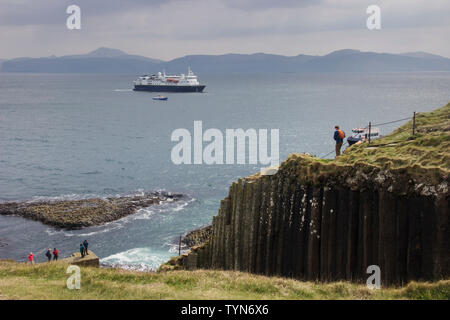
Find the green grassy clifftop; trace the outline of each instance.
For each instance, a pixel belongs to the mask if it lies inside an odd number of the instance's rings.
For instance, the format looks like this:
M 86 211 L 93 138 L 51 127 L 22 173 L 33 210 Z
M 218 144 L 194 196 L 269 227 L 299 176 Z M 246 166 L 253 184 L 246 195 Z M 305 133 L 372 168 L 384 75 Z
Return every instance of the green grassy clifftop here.
M 36 265 L 30 265 L 9 261 L 0 261 L 0 299 L 450 299 L 450 281 L 441 281 L 433 283 L 413 282 L 404 287 L 393 287 L 376 290 L 368 289 L 365 285 L 342 282 L 323 284 L 304 282 L 276 277 L 267 277 L 238 272 L 222 271 L 177 271 L 158 273 L 133 272 L 117 269 L 110 269 L 87 267 L 81 267 L 81 288 L 77 290 L 69 290 L 66 286 L 66 281 L 70 274 L 66 274 L 67 264 L 63 262 L 54 262 Z
M 450 165 L 450 103 L 429 113 L 421 113 L 416 115 L 416 129 L 413 137 L 412 132 L 412 120 L 395 130 L 390 134 L 379 139 L 373 140 L 370 144 L 366 142 L 354 145 L 346 149 L 342 155 L 332 160 L 319 158 L 303 154 L 291 154 L 280 166 L 280 171 L 285 171 L 305 183 L 320 184 L 333 182 L 348 186 L 353 189 L 368 187 L 378 184 L 397 194 L 416 194 L 442 196 L 446 196 L 448 192 Z M 254 179 L 261 177 L 259 173 L 247 178 Z
M 448 175 L 450 171 L 450 103 L 429 113 L 420 113 L 416 115 L 415 126 L 416 127 L 414 137 L 412 134 L 412 120 L 395 130 L 390 134 L 377 140 L 373 140 L 371 144 L 358 144 L 351 147 L 341 156 L 337 158 L 335 162 L 341 164 L 353 164 L 361 163 L 373 165 L 388 169 L 400 169 L 408 167 L 412 168 L 412 173 L 418 169 L 439 170 L 443 175 Z

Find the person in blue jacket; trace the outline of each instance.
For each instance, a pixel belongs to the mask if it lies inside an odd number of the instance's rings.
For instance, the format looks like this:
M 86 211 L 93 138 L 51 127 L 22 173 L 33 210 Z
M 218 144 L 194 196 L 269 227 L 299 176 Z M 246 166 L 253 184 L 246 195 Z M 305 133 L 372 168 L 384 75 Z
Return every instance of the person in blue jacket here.
M 52 252 L 51 248 L 49 248 L 46 253 L 47 254 L 45 254 L 48 259 L 48 262 L 50 262 L 52 257 Z
M 83 243 L 80 243 L 80 250 L 81 258 L 84 258 L 85 254 L 84 253 L 84 247 Z
M 336 153 L 336 157 L 340 155 L 341 153 L 341 149 L 343 142 L 344 136 L 345 138 L 345 133 L 341 130 L 340 129 L 338 125 L 336 125 L 335 127 L 334 138 L 335 142 L 336 140 L 336 147 L 335 149 Z
M 88 244 L 87 240 L 84 240 L 83 244 L 84 248 L 85 255 L 88 255 Z

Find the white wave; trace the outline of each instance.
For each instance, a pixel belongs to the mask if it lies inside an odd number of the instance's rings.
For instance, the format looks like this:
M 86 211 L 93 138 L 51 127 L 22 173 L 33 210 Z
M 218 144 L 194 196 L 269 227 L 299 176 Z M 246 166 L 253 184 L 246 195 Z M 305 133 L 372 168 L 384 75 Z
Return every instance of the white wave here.
M 179 244 L 169 243 L 165 243 L 164 246 L 168 246 L 169 247 L 168 251 L 169 253 L 178 255 L 180 249 L 181 249 L 180 252 L 182 254 L 188 251 L 189 248 L 185 245 L 183 243 L 179 249 Z
M 134 215 L 128 216 L 121 220 L 129 219 L 136 220 L 148 219 L 156 214 L 162 214 L 167 213 L 178 212 L 182 210 L 192 202 L 197 199 L 193 198 L 186 200 L 179 200 L 175 202 L 173 201 L 168 201 L 170 198 L 157 205 L 154 205 L 146 208 L 142 208 L 137 211 Z
M 120 268 L 144 271 L 156 271 L 160 265 L 170 259 L 170 254 L 166 251 L 159 250 L 155 250 L 151 248 L 134 248 L 129 250 L 111 255 L 100 260 L 101 264 L 108 266 L 118 267 Z
M 114 221 L 112 222 L 106 223 L 102 226 L 94 227 L 92 228 L 99 228 L 99 230 L 95 230 L 85 233 L 80 233 L 80 230 L 76 230 L 70 231 L 56 229 L 48 228 L 45 231 L 49 236 L 61 234 L 67 237 L 74 237 L 72 236 L 81 237 L 86 237 L 98 234 L 109 232 L 118 229 L 123 228 L 123 225 Z M 88 231 L 90 228 L 86 229 L 83 229 L 83 231 Z
M 84 200 L 94 198 L 102 198 L 105 196 L 101 196 L 97 194 L 77 194 L 73 193 L 75 194 L 67 194 L 56 196 L 35 196 L 30 200 L 26 201 L 26 203 L 42 202 L 43 201 L 50 202 L 63 201 L 67 201 Z
M 134 90 L 132 89 L 115 89 L 112 91 L 117 92 L 131 92 Z
M 66 201 L 83 200 L 95 198 L 102 198 L 100 199 L 112 198 L 129 197 L 142 196 L 154 194 L 155 198 L 159 197 L 168 202 L 175 201 L 171 198 L 166 198 L 166 196 L 170 196 L 174 194 L 166 191 L 164 189 L 160 189 L 155 191 L 146 191 L 140 187 L 139 189 L 124 193 L 106 194 L 97 194 L 93 193 L 79 194 L 75 193 L 69 194 L 64 194 L 56 196 L 34 196 L 29 200 L 25 201 L 26 203 L 30 203 L 46 201 L 47 202 Z
M 189 200 L 184 202 L 185 203 L 181 203 L 174 208 L 174 211 L 180 211 L 182 210 L 192 202 L 196 200 L 197 199 L 193 198 Z
M 85 237 L 90 236 L 97 234 L 109 232 L 113 230 L 115 230 L 123 228 L 123 225 L 119 224 L 115 224 L 115 226 L 110 228 L 104 228 L 100 230 L 96 231 L 94 231 L 86 233 L 82 233 L 72 234 L 75 236 Z

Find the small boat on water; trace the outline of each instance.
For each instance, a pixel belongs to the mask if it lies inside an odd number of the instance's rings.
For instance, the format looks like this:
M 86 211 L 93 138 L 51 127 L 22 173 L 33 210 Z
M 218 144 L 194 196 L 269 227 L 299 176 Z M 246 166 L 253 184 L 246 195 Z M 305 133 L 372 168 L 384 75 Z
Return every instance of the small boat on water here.
M 152 98 L 154 100 L 159 100 L 164 101 L 168 100 L 168 97 L 166 96 L 159 95 Z

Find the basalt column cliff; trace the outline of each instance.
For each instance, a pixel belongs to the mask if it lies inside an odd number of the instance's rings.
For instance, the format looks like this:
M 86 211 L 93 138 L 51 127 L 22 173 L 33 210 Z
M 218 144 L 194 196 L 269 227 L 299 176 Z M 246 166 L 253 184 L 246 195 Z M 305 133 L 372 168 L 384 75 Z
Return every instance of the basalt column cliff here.
M 270 176 L 256 175 L 240 179 L 230 187 L 229 195 L 222 201 L 217 216 L 213 217 L 211 237 L 199 246 L 192 248 L 190 252 L 168 263 L 185 269 L 208 268 L 234 270 L 270 275 L 280 275 L 306 280 L 334 281 L 339 280 L 365 281 L 369 275 L 365 272 L 368 266 L 375 265 L 380 267 L 383 284 L 398 284 L 413 280 L 432 280 L 450 277 L 449 250 L 449 194 L 450 104 L 433 112 L 421 114 L 417 117 L 417 134 L 411 138 L 411 123 L 397 129 L 390 135 L 376 141 L 353 146 L 337 160 L 327 161 L 306 155 L 292 155 L 281 165 L 277 174 Z

